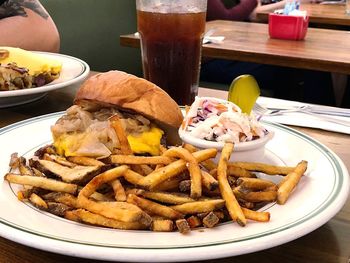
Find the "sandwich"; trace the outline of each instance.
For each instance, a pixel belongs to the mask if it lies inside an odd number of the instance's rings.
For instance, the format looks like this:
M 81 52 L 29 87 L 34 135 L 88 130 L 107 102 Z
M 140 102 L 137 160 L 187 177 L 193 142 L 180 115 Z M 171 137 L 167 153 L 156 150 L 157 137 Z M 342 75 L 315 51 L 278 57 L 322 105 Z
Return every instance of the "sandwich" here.
M 110 71 L 92 76 L 82 84 L 77 93 L 74 101 L 74 105 L 67 109 L 66 113 L 51 127 L 54 148 L 59 155 L 67 157 L 72 156 L 82 156 L 98 158 L 104 158 L 119 151 L 121 146 L 115 130 L 111 124 L 111 118 L 117 116 L 121 123 L 133 154 L 138 155 L 158 155 L 162 144 L 168 143 L 175 145 L 180 142 L 177 131 L 183 120 L 182 114 L 176 102 L 164 91 L 154 84 L 144 79 L 119 71 Z
M 58 78 L 62 68 L 62 64 L 61 62 L 38 53 L 27 51 L 19 48 L 7 47 L 0 47 L 0 91 L 16 90 L 39 87 L 47 84 Z

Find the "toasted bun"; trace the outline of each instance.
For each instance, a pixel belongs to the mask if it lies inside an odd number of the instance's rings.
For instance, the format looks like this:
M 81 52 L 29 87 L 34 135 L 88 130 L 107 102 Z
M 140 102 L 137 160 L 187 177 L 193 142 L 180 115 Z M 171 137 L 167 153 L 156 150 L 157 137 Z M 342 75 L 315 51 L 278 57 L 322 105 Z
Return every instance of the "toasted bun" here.
M 181 125 L 183 118 L 181 111 L 175 101 L 163 90 L 154 84 L 146 80 L 124 72 L 118 71 L 109 71 L 109 72 L 97 74 L 91 77 L 82 84 L 76 95 L 74 103 L 80 105 L 87 103 L 85 102 L 96 104 L 108 104 L 136 112 L 152 120 L 177 128 Z

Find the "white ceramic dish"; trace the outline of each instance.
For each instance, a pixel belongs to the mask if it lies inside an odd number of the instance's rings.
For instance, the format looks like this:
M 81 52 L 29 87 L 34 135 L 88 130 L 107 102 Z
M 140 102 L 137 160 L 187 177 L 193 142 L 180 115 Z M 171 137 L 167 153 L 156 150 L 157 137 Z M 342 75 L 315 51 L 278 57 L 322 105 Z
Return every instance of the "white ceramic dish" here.
M 266 144 L 265 162 L 281 165 L 294 165 L 302 159 L 308 160 L 309 164 L 307 173 L 284 206 L 273 204 L 262 209 L 271 212 L 271 221 L 267 223 L 248 222 L 247 226 L 243 228 L 234 223 L 226 223 L 211 229 L 201 229 L 192 231 L 189 235 L 182 235 L 176 232 L 170 233 L 157 233 L 142 231 L 128 231 L 107 229 L 75 223 L 38 210 L 27 204 L 17 200 L 16 195 L 17 187 L 2 180 L 0 195 L 0 236 L 22 244 L 44 250 L 62 254 L 93 259 L 116 261 L 151 262 L 182 261 L 191 261 L 226 257 L 249 253 L 280 245 L 303 236 L 324 224 L 334 216 L 342 207 L 347 198 L 349 189 L 349 175 L 342 161 L 328 148 L 311 138 L 301 133 L 278 124 L 266 123 L 268 129 L 275 132 L 274 138 Z M 8 162 L 10 154 L 15 151 L 29 158 L 37 148 L 51 142 L 50 126 L 63 114 L 61 112 L 26 120 L 0 129 L 0 175 L 2 179 L 4 175 L 8 170 Z
M 77 58 L 70 56 L 61 54 L 44 52 L 36 52 L 48 57 L 62 62 L 62 70 L 59 78 L 48 84 L 40 87 L 29 89 L 18 90 L 8 91 L 0 91 L 0 108 L 2 108 L 19 105 L 31 102 L 39 99 L 46 95 L 47 92 L 81 82 L 88 76 L 90 70 L 89 65 L 85 62 Z

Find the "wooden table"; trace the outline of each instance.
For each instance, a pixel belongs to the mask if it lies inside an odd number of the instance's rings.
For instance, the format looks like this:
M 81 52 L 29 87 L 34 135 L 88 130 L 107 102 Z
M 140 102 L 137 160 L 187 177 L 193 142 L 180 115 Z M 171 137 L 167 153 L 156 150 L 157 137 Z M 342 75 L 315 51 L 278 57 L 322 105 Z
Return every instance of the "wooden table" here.
M 232 262 L 241 263 L 282 262 L 304 263 L 317 262 L 330 263 L 349 262 L 350 252 L 350 199 L 348 199 L 346 204 L 340 212 L 326 224 L 307 235 L 289 243 L 259 252 L 244 255 L 233 258 L 205 261 L 201 262 L 226 263 Z M 68 87 L 59 90 L 50 92 L 46 97 L 36 102 L 30 104 L 4 109 L 0 109 L 0 127 L 25 119 L 53 112 L 64 110 L 71 105 L 74 95 L 76 91 L 76 87 Z M 97 262 L 94 260 L 82 259 L 50 253 L 15 243 L 6 239 L 0 238 L 0 262 L 23 263 L 59 263 L 63 262 L 68 263 L 90 263 Z M 322 142 L 337 154 L 345 163 L 350 171 L 350 139 L 348 135 L 329 132 L 306 128 L 294 127 L 299 130 Z M 224 91 L 205 89 L 201 88 L 199 95 L 204 96 L 215 96 L 221 98 L 226 98 L 227 93 Z
M 223 43 L 217 44 L 204 44 L 202 51 L 203 57 L 217 58 L 283 66 L 316 70 L 339 73 L 350 74 L 350 34 L 345 31 L 313 28 L 309 28 L 307 35 L 304 41 L 296 41 L 273 39 L 269 37 L 267 24 L 243 22 L 225 21 L 218 20 L 207 22 L 206 31 L 216 27 L 215 36 L 225 36 Z M 133 34 L 120 36 L 120 45 L 125 46 L 138 48 L 140 45 L 139 38 Z
M 300 9 L 302 10 L 306 10 L 309 16 L 309 21 L 311 25 L 330 26 L 350 26 L 350 16 L 345 13 L 345 3 L 332 4 L 328 4 L 306 3 L 302 3 Z M 265 10 L 262 12 L 257 12 L 257 18 L 264 22 L 268 22 L 268 14 L 274 12 L 274 8 L 269 10 Z

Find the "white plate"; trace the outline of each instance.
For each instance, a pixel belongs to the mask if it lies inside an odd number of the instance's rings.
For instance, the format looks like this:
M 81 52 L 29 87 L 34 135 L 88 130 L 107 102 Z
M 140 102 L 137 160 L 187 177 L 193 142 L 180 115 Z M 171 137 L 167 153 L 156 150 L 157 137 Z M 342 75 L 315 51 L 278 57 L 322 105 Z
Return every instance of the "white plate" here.
M 334 216 L 342 207 L 348 195 L 349 189 L 349 175 L 342 161 L 331 151 L 320 143 L 301 133 L 278 124 L 265 123 L 266 127 L 275 132 L 275 137 L 266 145 L 267 149 L 265 161 L 276 164 L 294 165 L 302 159 L 309 161 L 307 174 L 303 178 L 290 198 L 284 206 L 273 204 L 263 208 L 271 213 L 271 221 L 267 223 L 248 222 L 245 228 L 233 223 L 226 223 L 211 229 L 194 230 L 189 235 L 183 235 L 177 232 L 169 233 L 156 233 L 145 231 L 133 231 L 115 230 L 85 225 L 66 220 L 36 209 L 30 205 L 16 200 L 16 186 L 3 181 L 1 186 L 0 199 L 0 235 L 8 239 L 36 248 L 67 255 L 105 260 L 149 262 L 180 261 L 190 261 L 225 257 L 248 253 L 265 249 L 282 244 L 302 236 L 321 226 Z M 0 143 L 1 147 L 0 158 L 0 174 L 1 178 L 8 170 L 8 162 L 10 154 L 15 151 L 29 158 L 37 148 L 51 142 L 51 136 L 49 128 L 62 113 L 54 113 L 13 124 L 0 130 Z
M 40 87 L 29 89 L 16 90 L 10 91 L 0 91 L 0 108 L 8 107 L 22 104 L 31 102 L 39 99 L 46 95 L 47 92 L 80 82 L 85 79 L 88 75 L 90 70 L 89 65 L 85 62 L 77 58 L 70 56 L 61 54 L 44 52 L 35 52 L 56 60 L 62 62 L 62 70 L 59 78 L 48 84 Z

